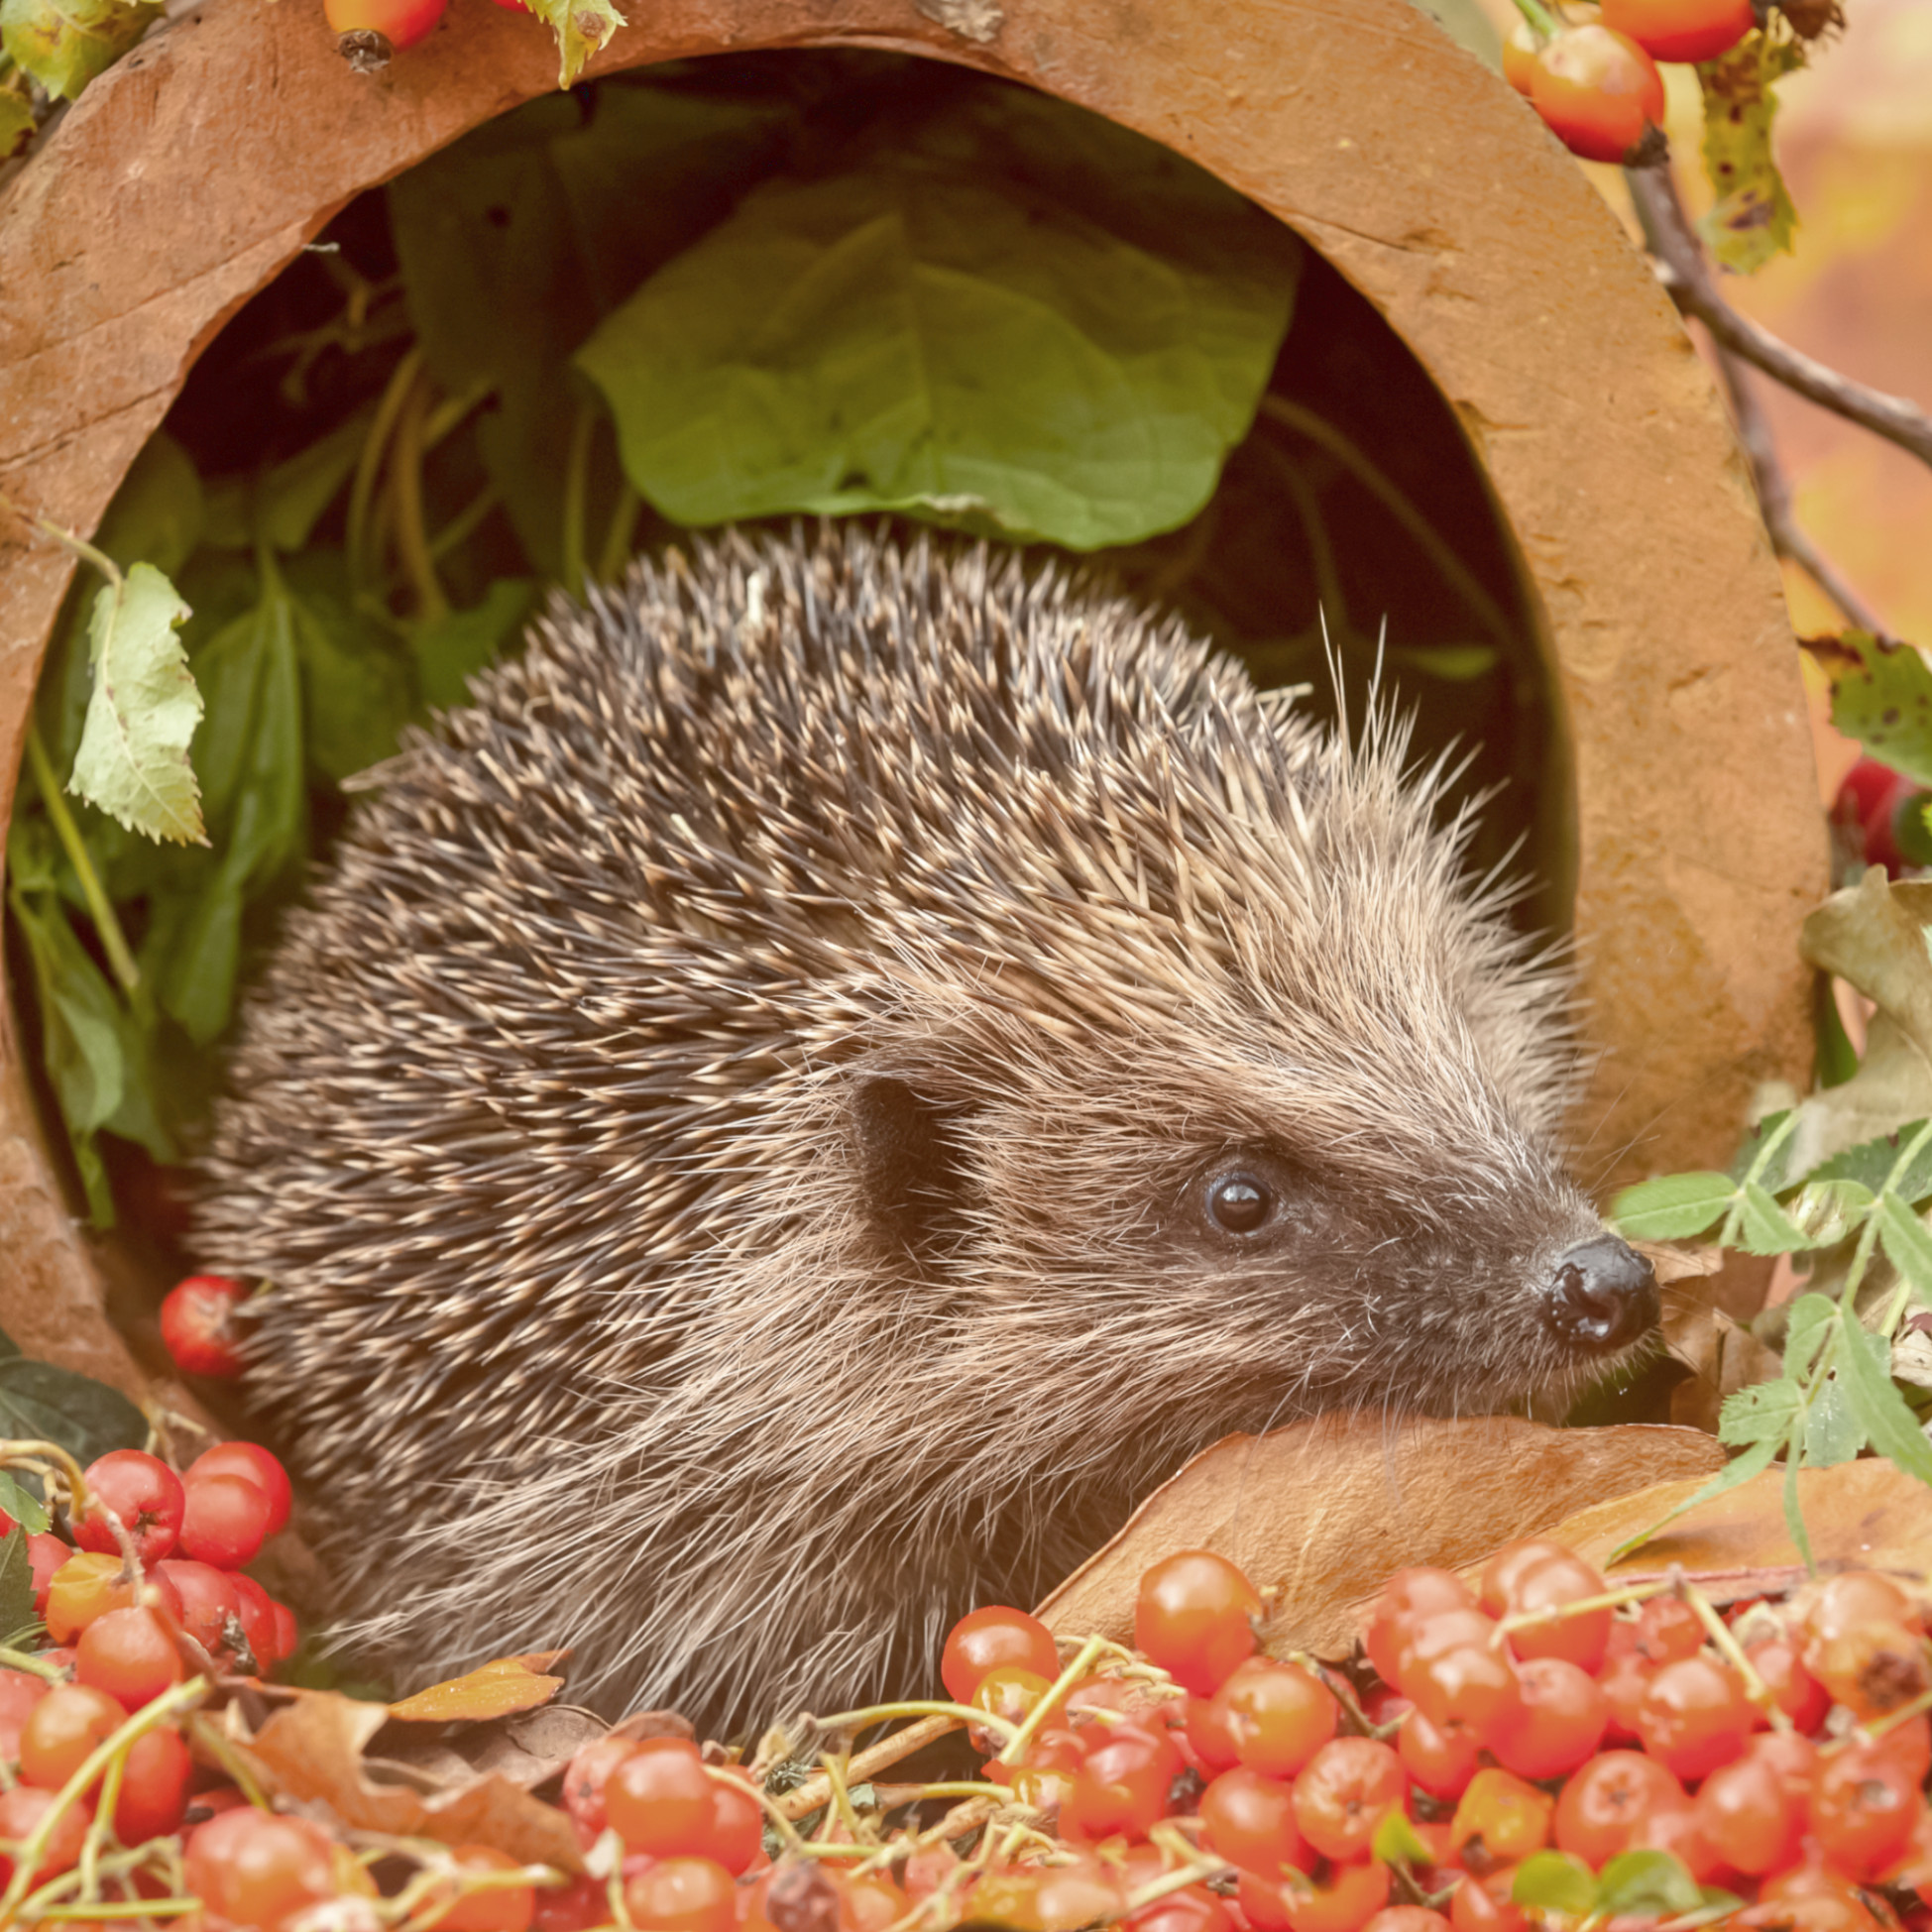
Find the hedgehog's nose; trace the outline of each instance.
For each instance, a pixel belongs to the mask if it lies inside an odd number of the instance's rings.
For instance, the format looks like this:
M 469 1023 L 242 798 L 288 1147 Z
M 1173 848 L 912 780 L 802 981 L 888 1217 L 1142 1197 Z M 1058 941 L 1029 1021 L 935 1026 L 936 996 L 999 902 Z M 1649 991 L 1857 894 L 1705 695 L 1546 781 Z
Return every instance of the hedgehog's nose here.
M 1570 1249 L 1557 1263 L 1545 1292 L 1545 1316 L 1558 1336 L 1571 1345 L 1592 1352 L 1609 1352 L 1632 1342 L 1656 1324 L 1659 1312 L 1658 1286 L 1650 1263 L 1614 1235 L 1606 1233 Z

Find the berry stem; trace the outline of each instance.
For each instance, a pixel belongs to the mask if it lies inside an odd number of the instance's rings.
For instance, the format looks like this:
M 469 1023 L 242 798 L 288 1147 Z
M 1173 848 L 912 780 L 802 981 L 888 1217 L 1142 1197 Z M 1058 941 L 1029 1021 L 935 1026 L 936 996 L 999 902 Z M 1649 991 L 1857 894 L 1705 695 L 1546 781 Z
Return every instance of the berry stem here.
M 381 398 L 359 456 L 348 503 L 345 543 L 353 581 L 364 585 L 374 574 L 374 561 L 370 555 L 370 522 L 376 488 L 390 438 L 399 412 L 413 388 L 421 361 L 420 345 L 412 345 L 398 362 Z
M 950 1716 L 942 1718 L 927 1717 L 855 1754 L 850 1762 L 849 1775 L 859 1782 L 869 1781 L 875 1772 L 892 1766 L 926 1746 L 962 1728 L 961 1720 Z M 822 1776 L 815 1776 L 775 1800 L 790 1820 L 801 1818 L 821 1808 L 830 1798 L 830 1786 Z
M 1715 1648 L 1739 1674 L 1749 1699 L 1762 1711 L 1773 1730 L 1788 1734 L 1793 1730 L 1790 1718 L 1781 1708 L 1731 1631 L 1704 1593 L 1679 1573 L 1678 1593 L 1703 1624 Z
M 623 481 L 599 562 L 598 577 L 600 582 L 609 585 L 619 581 L 634 547 L 635 527 L 642 502 L 626 475 Z
M 26 743 L 29 761 L 55 832 L 75 873 L 92 920 L 117 982 L 131 997 L 140 983 L 140 973 L 115 910 L 103 887 L 78 827 L 70 811 L 36 721 L 30 720 Z
M 830 1788 L 835 1809 L 855 1843 L 863 1842 L 865 1833 L 863 1825 L 852 1805 L 846 1779 L 846 1766 L 850 1763 L 851 1752 L 842 1753 L 822 1753 L 819 1760 Z
M 0 1466 L 21 1466 L 44 1478 L 50 1473 L 44 1465 L 52 1463 L 67 1490 L 69 1516 L 85 1516 L 88 1503 L 88 1492 L 80 1466 L 69 1452 L 56 1443 L 30 1438 L 0 1438 Z
M 1011 1732 L 996 1762 L 1006 1765 L 1017 1764 L 1030 1743 L 1106 1647 L 1107 1641 L 1096 1635 L 1087 1638 L 1019 1727 Z
M 573 423 L 566 461 L 562 510 L 562 582 L 565 592 L 574 600 L 581 601 L 585 591 L 587 506 L 591 447 L 598 416 L 588 402 L 580 403 Z
M 26 1903 L 39 1923 L 86 1922 L 183 1916 L 203 1908 L 203 1900 L 190 1896 L 133 1900 L 82 1902 L 70 1904 L 36 1905 L 31 1899 Z
M 42 1657 L 6 1647 L 0 1647 L 0 1667 L 25 1672 L 39 1676 L 51 1683 L 57 1684 L 67 1681 L 67 1672 L 58 1666 L 49 1664 Z
M 943 1700 L 905 1700 L 876 1705 L 812 1721 L 827 1732 L 855 1732 L 895 1718 L 945 1716 L 976 1728 L 987 1728 L 1000 1732 L 1010 1739 L 1022 1728 L 995 1714 Z
M 449 607 L 431 557 L 426 528 L 422 485 L 425 419 L 429 408 L 430 389 L 426 379 L 412 385 L 397 424 L 391 478 L 395 514 L 395 531 L 399 559 L 414 595 L 417 619 L 432 624 L 447 615 Z

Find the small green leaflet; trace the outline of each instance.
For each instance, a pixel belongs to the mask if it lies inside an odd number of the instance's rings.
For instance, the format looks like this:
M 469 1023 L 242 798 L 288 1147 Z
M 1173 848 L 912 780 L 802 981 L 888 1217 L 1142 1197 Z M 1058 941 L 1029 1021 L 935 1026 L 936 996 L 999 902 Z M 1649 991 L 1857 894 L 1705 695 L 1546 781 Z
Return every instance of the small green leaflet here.
M 1582 1918 L 1590 1914 L 1598 1902 L 1598 1883 L 1595 1875 L 1581 1860 L 1561 1852 L 1545 1849 L 1532 1854 L 1518 1866 L 1512 1884 L 1511 1902 Z
M 1879 1199 L 1876 1210 L 1880 1243 L 1901 1279 L 1911 1287 L 1915 1302 L 1932 1307 L 1932 1236 L 1911 1208 L 1889 1192 Z
M 1696 1172 L 1668 1176 L 1639 1184 L 1621 1192 L 1612 1204 L 1611 1219 L 1624 1238 L 1658 1241 L 1688 1239 L 1707 1231 L 1728 1212 L 1738 1193 L 1737 1183 L 1729 1175 L 1713 1172 Z
M 1789 252 L 1797 219 L 1771 153 L 1771 131 L 1776 108 L 1775 81 L 1804 62 L 1804 49 L 1795 42 L 1775 43 L 1758 29 L 1727 54 L 1696 67 L 1704 97 L 1703 160 L 1717 197 L 1713 208 L 1698 222 L 1698 230 L 1720 264 L 1735 273 L 1754 273 L 1780 252 Z
M 1867 630 L 1849 629 L 1836 638 L 1827 638 L 1807 646 L 1832 684 L 1832 722 L 1838 730 L 1858 740 L 1874 757 L 1921 783 L 1932 784 L 1932 671 L 1922 650 L 1908 643 L 1883 643 Z
M 25 1522 L 15 1524 L 0 1540 L 0 1637 L 6 1637 L 32 1626 L 36 1620 L 33 1570 L 27 1542 L 28 1532 Z
M 1811 1182 L 1843 1180 L 1855 1181 L 1875 1193 L 1882 1191 L 1911 1205 L 1932 1196 L 1932 1145 L 1918 1152 L 1900 1175 L 1892 1175 L 1900 1155 L 1928 1123 L 1918 1118 L 1891 1132 L 1846 1150 L 1815 1168 L 1806 1179 Z
M 574 82 L 586 62 L 605 46 L 625 20 L 610 0 L 528 0 L 529 9 L 550 26 L 557 40 L 559 56 L 559 88 L 567 88 Z
M 1705 1899 L 1689 1870 L 1673 1855 L 1657 1848 L 1626 1851 L 1609 1859 L 1598 1875 L 1597 1909 L 1611 1916 L 1662 1918 L 1696 1911 Z
M 27 1482 L 8 1471 L 0 1471 L 0 1510 L 31 1534 L 47 1534 L 52 1520 L 42 1498 L 27 1486 Z
M 1375 1831 L 1371 1850 L 1375 1858 L 1389 1865 L 1430 1866 L 1435 1858 L 1402 1810 L 1396 1807 L 1387 1814 Z
M 1828 1341 L 1839 1314 L 1838 1305 L 1828 1298 L 1814 1293 L 1806 1293 L 1792 1304 L 1787 1319 L 1783 1367 L 1785 1378 L 1799 1382 L 1809 1374 L 1823 1344 Z
M 205 844 L 198 787 L 187 749 L 204 707 L 175 630 L 191 614 L 168 579 L 150 564 L 135 563 L 120 582 L 103 586 L 96 596 L 89 630 L 93 688 L 68 787 L 124 826 L 162 842 Z
M 1889 1374 L 1890 1348 L 1886 1337 L 1870 1333 L 1854 1322 L 1846 1322 L 1842 1330 L 1836 1366 L 1851 1407 L 1873 1447 L 1902 1470 L 1932 1484 L 1932 1449 L 1912 1413 Z
M 164 12 L 162 5 L 123 5 L 114 0 L 0 0 L 0 44 L 20 68 L 38 80 L 50 93 L 68 100 L 77 98 L 88 82 L 134 45 Z

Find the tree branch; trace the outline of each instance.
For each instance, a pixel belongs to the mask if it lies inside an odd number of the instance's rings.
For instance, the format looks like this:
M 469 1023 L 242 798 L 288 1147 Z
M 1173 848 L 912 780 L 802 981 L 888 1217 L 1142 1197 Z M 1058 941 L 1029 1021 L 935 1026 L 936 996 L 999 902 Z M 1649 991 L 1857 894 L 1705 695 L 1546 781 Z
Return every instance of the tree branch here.
M 1663 284 L 1680 311 L 1701 321 L 1725 351 L 1748 362 L 1815 404 L 1869 429 L 1932 466 L 1932 417 L 1909 400 L 1862 386 L 1802 354 L 1732 308 L 1720 293 L 1715 275 L 1679 198 L 1667 157 L 1626 169 L 1626 176 Z
M 1735 425 L 1750 468 L 1774 553 L 1800 565 L 1853 626 L 1869 631 L 1883 641 L 1893 641 L 1879 619 L 1813 544 L 1794 514 L 1789 482 L 1778 460 L 1769 425 L 1740 360 L 1719 343 L 1715 357 L 1731 405 Z

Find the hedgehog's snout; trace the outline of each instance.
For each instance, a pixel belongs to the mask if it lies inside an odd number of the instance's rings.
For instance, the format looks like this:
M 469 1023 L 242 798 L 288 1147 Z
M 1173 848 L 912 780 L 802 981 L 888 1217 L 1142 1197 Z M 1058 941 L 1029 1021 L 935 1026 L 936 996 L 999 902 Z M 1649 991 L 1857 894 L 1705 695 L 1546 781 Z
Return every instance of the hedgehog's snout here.
M 1592 1353 L 1609 1353 L 1630 1344 L 1655 1326 L 1659 1316 L 1658 1287 L 1652 1265 L 1616 1236 L 1605 1232 L 1573 1248 L 1559 1258 L 1545 1287 L 1543 1309 L 1546 1322 L 1567 1345 Z

